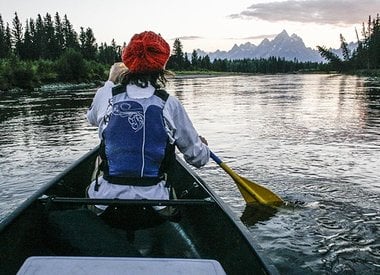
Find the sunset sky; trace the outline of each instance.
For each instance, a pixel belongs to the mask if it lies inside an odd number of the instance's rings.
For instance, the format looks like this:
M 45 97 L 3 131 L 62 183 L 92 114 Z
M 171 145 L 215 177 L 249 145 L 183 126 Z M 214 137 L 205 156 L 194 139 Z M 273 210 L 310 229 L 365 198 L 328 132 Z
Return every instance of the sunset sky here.
M 151 30 L 160 33 L 172 46 L 175 38 L 180 38 L 185 52 L 190 52 L 194 49 L 201 49 L 209 52 L 217 50 L 230 50 L 235 43 L 239 45 L 246 42 L 258 44 L 266 37 L 270 39 L 285 29 L 289 35 L 294 33 L 301 37 L 308 47 L 314 48 L 318 45 L 337 48 L 340 46 L 339 36 L 341 32 L 348 42 L 356 40 L 355 27 L 361 38 L 362 23 L 367 21 L 369 15 L 374 16 L 380 12 L 380 0 L 281 0 L 235 0 L 231 1 L 209 0 L 194 0 L 190 1 L 170 0 L 115 0 L 111 1 L 95 0 L 0 0 L 0 13 L 4 21 L 11 25 L 15 11 L 24 25 L 27 18 L 35 19 L 39 13 L 43 16 L 47 13 L 54 15 L 57 11 L 62 17 L 66 14 L 78 33 L 81 26 L 85 28 L 89 27 L 93 30 L 97 43 L 105 42 L 110 43 L 113 38 L 120 46 L 124 41 L 128 42 L 132 35 L 147 30 Z

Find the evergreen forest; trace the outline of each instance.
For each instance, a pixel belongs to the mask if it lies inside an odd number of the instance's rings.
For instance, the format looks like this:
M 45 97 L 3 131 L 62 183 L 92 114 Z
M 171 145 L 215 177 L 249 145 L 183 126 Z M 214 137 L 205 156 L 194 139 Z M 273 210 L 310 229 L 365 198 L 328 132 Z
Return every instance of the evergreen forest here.
M 354 51 L 350 52 L 345 38 L 341 35 L 340 36 L 341 47 L 343 59 L 339 57 L 330 50 L 323 46 L 319 46 L 317 47 L 320 53 L 329 63 L 333 69 L 339 72 L 355 72 L 362 71 L 378 73 L 380 68 L 380 17 L 378 13 L 375 19 L 369 16 L 367 24 L 363 22 L 361 34 L 363 38 L 361 40 L 357 30 L 355 30 L 357 39 L 358 46 Z
M 25 23 L 21 22 L 16 11 L 12 22 L 4 22 L 0 13 L 0 90 L 7 91 L 15 88 L 32 89 L 48 83 L 76 83 L 104 81 L 107 77 L 110 65 L 121 60 L 121 52 L 124 45 L 118 45 L 113 39 L 110 43 L 102 42 L 98 44 L 93 31 L 90 27 L 80 27 L 77 32 L 65 14 L 62 18 L 57 12 L 54 16 L 47 13 L 44 17 L 39 14 L 35 19 L 29 18 Z M 379 15 L 374 19 L 369 18 L 368 24 L 363 24 L 362 39 L 358 38 L 358 48 L 352 52 L 348 51 L 345 39 L 341 36 L 342 59 L 328 49 L 322 46 L 318 46 L 319 53 L 329 62 L 325 63 L 289 61 L 283 58 L 273 57 L 266 59 L 246 59 L 238 60 L 216 59 L 211 61 L 209 56 L 199 56 L 195 50 L 190 54 L 183 52 L 183 45 L 177 38 L 172 46 L 172 52 L 166 68 L 177 73 L 190 71 L 194 73 L 207 72 L 252 73 L 272 74 L 281 73 L 330 71 L 349 72 L 360 70 L 371 70 L 380 68 L 380 38 Z

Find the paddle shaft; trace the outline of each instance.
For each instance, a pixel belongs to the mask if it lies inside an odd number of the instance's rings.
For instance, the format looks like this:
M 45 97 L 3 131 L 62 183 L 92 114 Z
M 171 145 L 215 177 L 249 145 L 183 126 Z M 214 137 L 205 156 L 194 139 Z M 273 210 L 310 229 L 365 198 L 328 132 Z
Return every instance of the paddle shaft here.
M 236 181 L 240 181 L 240 177 L 229 167 L 217 156 L 210 150 L 210 157 L 224 170 Z
M 279 205 L 283 203 L 282 199 L 278 196 L 268 189 L 254 182 L 250 181 L 245 178 L 240 176 L 236 173 L 229 167 L 218 157 L 210 150 L 210 157 L 225 171 L 231 176 L 237 185 L 243 197 L 247 203 L 257 202 L 268 205 Z
M 219 166 L 222 162 L 222 160 L 218 157 L 210 150 L 210 156 Z

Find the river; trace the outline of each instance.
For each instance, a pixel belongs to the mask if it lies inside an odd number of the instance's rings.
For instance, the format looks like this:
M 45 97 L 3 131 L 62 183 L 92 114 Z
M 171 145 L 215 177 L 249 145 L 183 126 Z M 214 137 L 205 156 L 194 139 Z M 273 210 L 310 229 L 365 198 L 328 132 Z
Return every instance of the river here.
M 179 77 L 171 80 L 167 88 L 169 93 L 178 97 L 185 107 L 199 133 L 207 138 L 210 148 L 237 173 L 272 190 L 286 201 L 286 205 L 274 211 L 270 208 L 246 205 L 233 181 L 213 161 L 197 171 L 215 190 L 248 228 L 254 238 L 263 248 L 282 274 L 380 274 L 380 82 L 362 77 L 341 75 L 307 74 L 245 76 Z M 93 98 L 96 89 L 66 90 L 56 86 L 42 91 L 27 93 L 0 93 L 0 220 L 4 218 L 42 185 L 59 173 L 75 160 L 98 144 L 97 130 L 86 122 L 85 113 Z

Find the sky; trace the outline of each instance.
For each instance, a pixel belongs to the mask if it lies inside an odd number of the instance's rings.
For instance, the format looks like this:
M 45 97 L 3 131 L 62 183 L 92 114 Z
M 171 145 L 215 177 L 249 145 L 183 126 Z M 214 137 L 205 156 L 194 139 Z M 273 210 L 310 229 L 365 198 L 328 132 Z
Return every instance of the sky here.
M 184 52 L 190 53 L 195 49 L 201 49 L 207 52 L 212 52 L 218 49 L 229 51 L 235 44 L 239 45 L 248 42 L 258 45 L 265 38 L 272 39 L 285 29 L 289 35 L 296 34 L 302 38 L 306 46 L 315 49 L 317 45 L 335 48 L 340 48 L 340 33 L 344 36 L 347 42 L 357 41 L 356 29 L 361 39 L 362 23 L 367 22 L 369 16 L 375 17 L 380 11 L 380 0 L 224 0 L 140 0 L 134 1 L 124 0 L 0 0 L 0 14 L 4 22 L 12 25 L 12 20 L 16 11 L 23 25 L 28 18 L 36 19 L 39 13 L 42 17 L 48 13 L 53 16 L 57 11 L 62 18 L 66 14 L 75 29 L 78 33 L 81 27 L 89 27 L 93 30 L 97 43 L 105 42 L 109 45 L 113 38 L 119 46 L 129 41 L 133 34 L 149 30 L 159 33 L 172 46 L 177 37 L 182 43 Z

